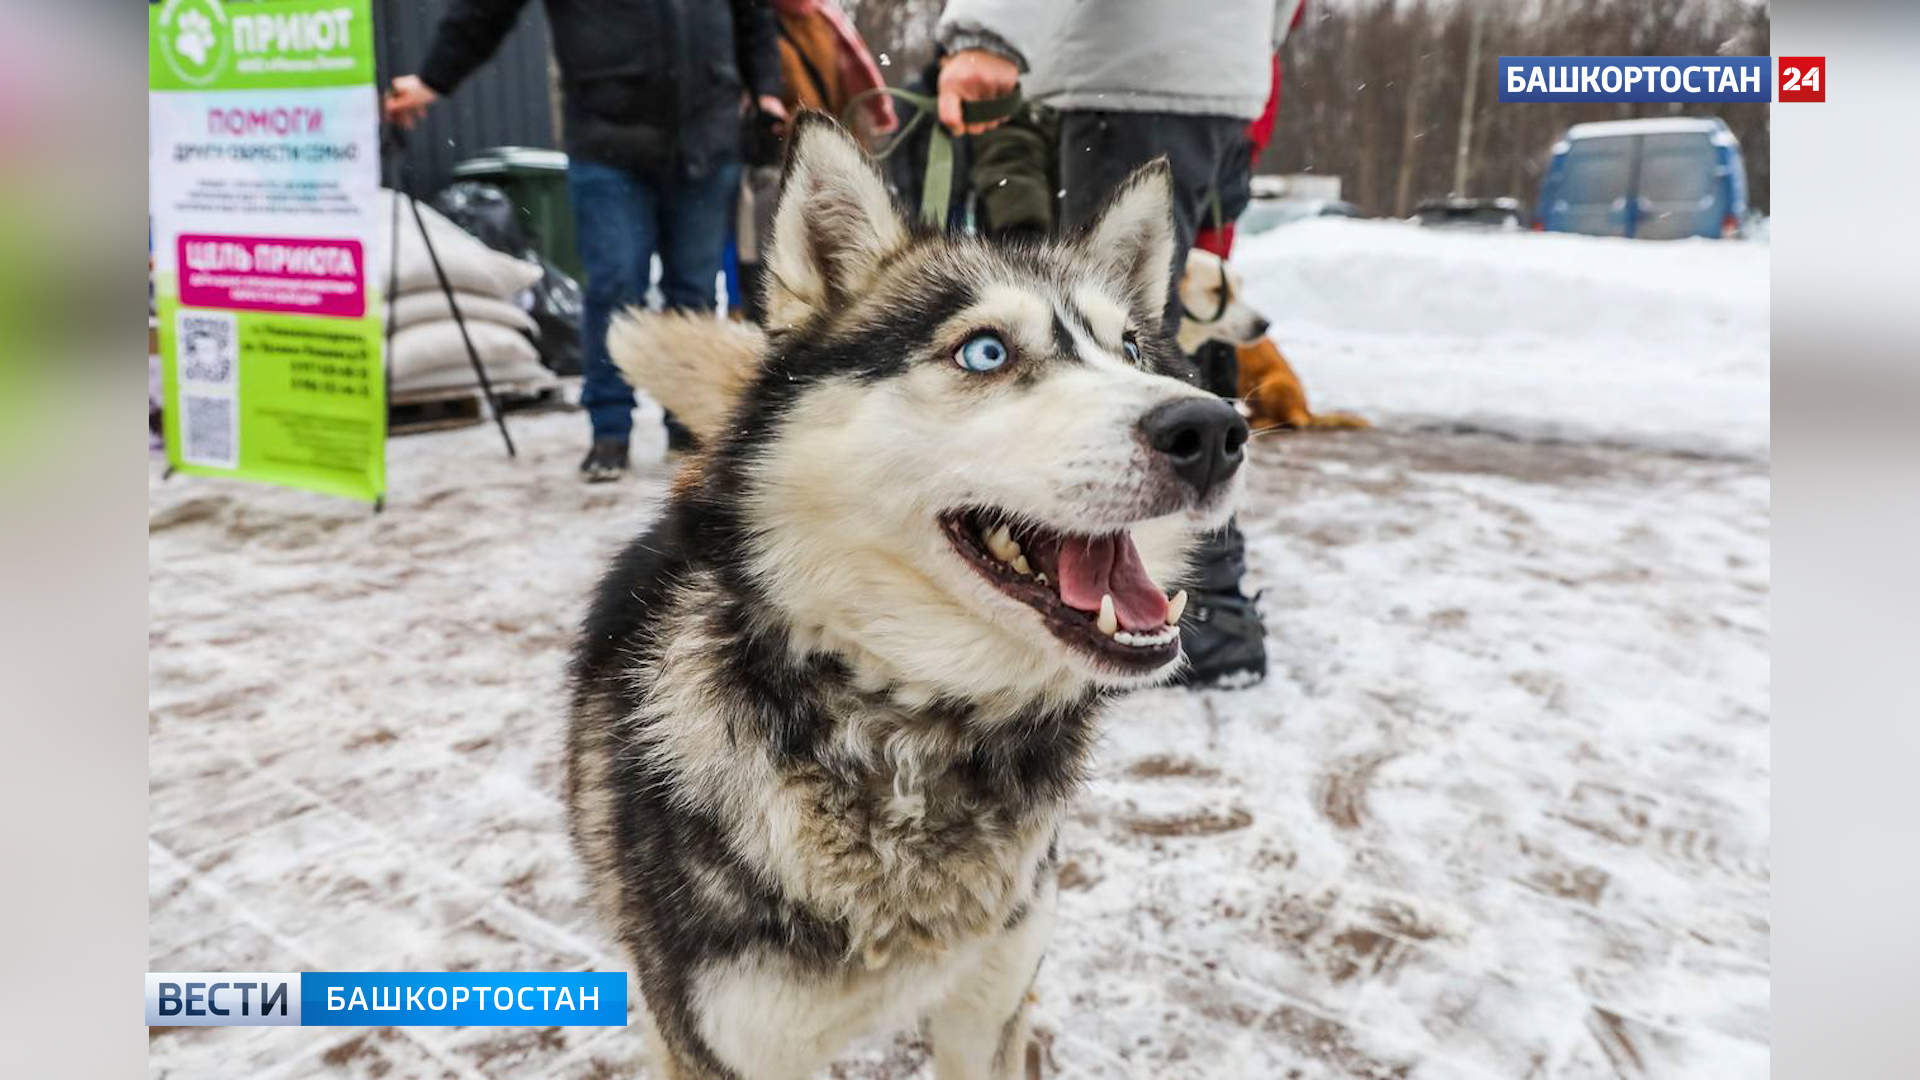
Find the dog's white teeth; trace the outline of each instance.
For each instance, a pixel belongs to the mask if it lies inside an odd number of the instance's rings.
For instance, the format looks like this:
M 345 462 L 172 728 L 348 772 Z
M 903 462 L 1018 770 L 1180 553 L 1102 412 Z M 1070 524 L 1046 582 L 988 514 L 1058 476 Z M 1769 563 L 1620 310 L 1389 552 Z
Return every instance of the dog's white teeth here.
M 1103 594 L 1098 614 L 1096 620 L 1096 626 L 1101 632 L 1110 636 L 1115 635 L 1119 628 L 1114 603 L 1110 594 Z
M 1031 575 L 1032 571 L 1029 561 L 1024 554 L 1015 557 L 1012 562 L 1012 566 L 1016 572 L 1023 576 Z
M 1037 580 L 1039 584 L 1044 585 L 1049 584 L 1049 578 L 1045 572 L 1041 572 L 1037 574 Z
M 1000 561 L 1010 563 L 1022 554 L 1019 545 L 1012 539 L 1009 526 L 1001 524 L 985 536 L 985 543 L 989 551 Z
M 1169 601 L 1166 622 L 1168 626 L 1177 625 L 1183 615 L 1187 600 L 1187 594 L 1185 590 L 1179 590 Z
M 1162 628 L 1150 633 L 1138 633 L 1122 630 L 1111 635 L 1115 641 L 1121 644 L 1136 647 L 1155 647 L 1167 644 L 1177 636 L 1178 632 L 1173 626 L 1163 626 Z

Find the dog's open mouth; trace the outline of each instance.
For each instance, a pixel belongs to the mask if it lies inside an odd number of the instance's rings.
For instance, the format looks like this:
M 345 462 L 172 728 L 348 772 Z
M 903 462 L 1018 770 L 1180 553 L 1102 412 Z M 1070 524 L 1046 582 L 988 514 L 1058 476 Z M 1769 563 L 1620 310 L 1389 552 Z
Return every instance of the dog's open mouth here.
M 1100 535 L 1073 534 L 1012 520 L 991 510 L 963 509 L 945 512 L 939 520 L 949 540 L 965 560 L 1002 592 L 1039 612 L 1049 630 L 1061 641 L 1127 670 L 1149 671 L 1176 659 L 1180 649 L 1177 625 L 1186 601 L 1184 590 L 1169 598 L 1148 574 L 1126 530 Z

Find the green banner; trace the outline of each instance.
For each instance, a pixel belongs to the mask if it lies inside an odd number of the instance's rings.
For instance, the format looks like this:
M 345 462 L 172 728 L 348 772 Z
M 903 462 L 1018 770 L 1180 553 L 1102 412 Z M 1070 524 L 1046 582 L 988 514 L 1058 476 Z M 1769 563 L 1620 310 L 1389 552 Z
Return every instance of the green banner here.
M 263 0 L 226 4 L 219 0 L 168 0 L 149 7 L 150 90 L 233 90 L 363 86 L 374 83 L 373 28 L 369 0 Z
M 179 472 L 263 481 L 367 500 L 378 499 L 385 491 L 384 447 L 386 406 L 382 329 L 378 319 L 335 319 L 182 308 L 174 298 L 163 294 L 158 309 L 163 362 L 165 439 L 169 461 Z M 199 377 L 231 372 L 227 384 L 210 383 Z
M 271 482 L 373 501 L 384 493 L 386 418 L 381 282 L 389 221 L 380 186 L 370 0 L 264 0 L 226 5 L 217 0 L 169 0 L 150 9 L 149 187 L 168 461 L 180 472 Z

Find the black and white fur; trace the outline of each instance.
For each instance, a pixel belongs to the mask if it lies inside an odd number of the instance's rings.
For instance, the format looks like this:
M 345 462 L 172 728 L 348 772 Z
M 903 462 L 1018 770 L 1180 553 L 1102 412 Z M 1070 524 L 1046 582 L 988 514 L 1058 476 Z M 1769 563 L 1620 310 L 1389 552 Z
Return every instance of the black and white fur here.
M 671 1078 L 799 1078 L 826 1064 L 857 1034 L 917 1018 L 925 1024 L 941 1080 L 1015 1076 L 1026 1058 L 1025 1002 L 1054 921 L 1058 823 L 1083 774 L 1100 706 L 1117 690 L 1165 679 L 1180 659 L 1141 671 L 1068 644 L 1057 627 L 971 567 L 938 523 L 953 507 L 984 506 L 1084 534 L 1127 529 L 1156 581 L 1179 578 L 1192 537 L 1227 520 L 1240 479 L 1198 493 L 1169 470 L 1139 433 L 1140 416 L 1166 402 L 1203 396 L 1159 324 L 1173 258 L 1169 171 L 1159 162 L 1138 172 L 1083 235 L 1055 245 L 1010 248 L 916 231 L 903 220 L 859 147 L 828 120 L 809 114 L 797 124 L 768 256 L 769 334 L 680 322 L 663 338 L 632 322 L 614 338 L 622 366 L 653 388 L 649 364 L 669 366 L 688 404 L 706 394 L 704 451 L 683 470 L 661 520 L 617 557 L 596 595 L 573 661 L 567 790 L 571 829 L 599 908 L 633 958 L 649 1021 L 654 1066 Z M 1017 356 L 1003 371 L 976 373 L 954 363 L 955 347 L 983 325 L 1003 335 Z M 711 355 L 648 360 L 647 343 L 669 340 Z

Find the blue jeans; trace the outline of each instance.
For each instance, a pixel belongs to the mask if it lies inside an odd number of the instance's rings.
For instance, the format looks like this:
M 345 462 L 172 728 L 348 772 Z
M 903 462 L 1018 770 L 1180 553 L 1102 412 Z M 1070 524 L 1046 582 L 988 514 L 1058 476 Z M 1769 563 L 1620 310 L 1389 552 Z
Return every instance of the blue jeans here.
M 662 291 L 668 309 L 711 310 L 741 166 L 729 163 L 699 177 L 677 177 L 663 185 L 621 168 L 576 159 L 569 164 L 568 180 L 578 251 L 585 273 L 582 334 L 583 404 L 590 418 L 595 439 L 628 439 L 632 426 L 633 392 L 610 361 L 606 339 L 611 317 L 622 308 L 643 303 L 649 285 L 652 256 L 659 254 L 663 266 Z

